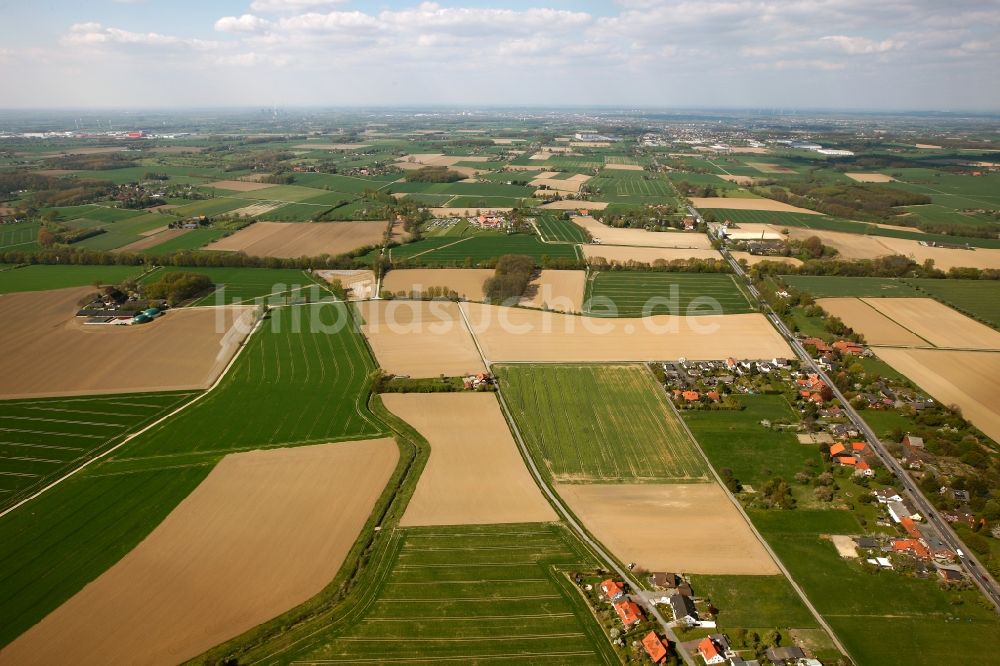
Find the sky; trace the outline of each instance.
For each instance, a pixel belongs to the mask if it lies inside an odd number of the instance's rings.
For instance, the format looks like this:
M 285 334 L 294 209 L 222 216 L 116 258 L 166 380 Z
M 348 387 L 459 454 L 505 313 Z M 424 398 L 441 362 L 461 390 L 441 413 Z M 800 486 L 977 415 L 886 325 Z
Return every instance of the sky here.
M 0 0 L 0 108 L 117 108 L 299 106 L 608 106 L 612 107 L 1000 111 L 1000 0 L 461 0 L 440 2 L 323 0 Z

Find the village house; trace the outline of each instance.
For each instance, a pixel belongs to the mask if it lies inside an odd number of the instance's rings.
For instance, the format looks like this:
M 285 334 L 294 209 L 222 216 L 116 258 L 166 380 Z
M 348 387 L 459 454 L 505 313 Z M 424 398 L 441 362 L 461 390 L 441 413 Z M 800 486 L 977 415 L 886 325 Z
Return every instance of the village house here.
M 726 655 L 730 650 L 730 646 L 727 638 L 721 634 L 713 634 L 702 639 L 698 646 L 698 652 L 704 660 L 706 664 L 723 664 L 726 660 Z
M 621 599 L 613 604 L 613 608 L 626 628 L 639 624 L 643 618 L 643 613 L 636 603 L 628 599 Z
M 796 646 L 769 647 L 765 652 L 766 658 L 775 666 L 794 666 L 799 659 L 804 659 L 806 655 L 802 649 Z
M 615 601 L 623 597 L 625 593 L 624 584 L 613 579 L 609 579 L 604 581 L 600 584 L 600 588 L 603 595 L 610 601 Z
M 916 539 L 894 539 L 892 543 L 893 551 L 897 553 L 908 553 L 916 557 L 921 560 L 931 560 L 931 554 L 929 549 Z
M 942 511 L 941 516 L 948 522 L 953 524 L 957 523 L 962 524 L 974 529 L 976 524 L 975 516 L 967 511 Z
M 925 445 L 921 437 L 914 436 L 907 434 L 901 442 L 903 453 L 901 460 L 908 467 L 916 469 L 922 466 L 925 455 L 924 451 Z
M 730 658 L 728 662 L 729 666 L 760 666 L 760 662 L 757 660 L 745 660 L 739 656 L 735 656 Z
M 696 608 L 694 603 L 690 597 L 679 593 L 675 593 L 669 597 L 668 602 L 671 607 L 675 621 L 681 622 L 690 626 L 697 624 L 699 620 Z
M 665 639 L 661 639 L 654 631 L 650 631 L 641 641 L 642 646 L 652 662 L 655 664 L 660 664 L 665 663 L 668 653 L 668 643 Z
M 827 353 L 832 351 L 832 348 L 824 341 L 815 337 L 806 337 L 801 340 L 802 346 L 814 346 L 819 353 Z
M 868 462 L 863 457 L 867 450 L 867 445 L 863 442 L 852 442 L 849 446 L 841 443 L 836 443 L 830 446 L 829 452 L 832 460 L 842 466 L 847 466 L 853 468 L 856 475 L 870 476 L 874 476 L 874 471 Z
M 915 512 L 903 499 L 899 501 L 891 501 L 887 503 L 887 508 L 891 518 L 897 524 L 901 523 L 902 518 L 907 516 L 914 520 L 922 520 L 920 514 Z
M 887 487 L 889 488 L 874 490 L 873 494 L 878 502 L 884 504 L 891 502 L 900 502 L 903 498 L 893 487 Z

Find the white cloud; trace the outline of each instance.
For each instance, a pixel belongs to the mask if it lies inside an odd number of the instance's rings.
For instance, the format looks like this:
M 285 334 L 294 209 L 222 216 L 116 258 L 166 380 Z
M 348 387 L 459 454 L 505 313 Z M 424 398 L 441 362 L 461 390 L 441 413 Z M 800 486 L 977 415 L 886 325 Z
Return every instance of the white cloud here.
M 308 10 L 314 10 L 328 8 L 342 4 L 347 0 L 252 0 L 250 7 L 251 10 L 265 13 L 292 12 L 298 12 Z
M 851 37 L 843 35 L 822 36 L 821 41 L 835 46 L 844 52 L 851 55 L 882 53 L 902 48 L 903 43 L 890 39 L 886 39 L 878 42 L 864 37 Z
M 250 14 L 245 14 L 238 17 L 229 16 L 218 19 L 214 26 L 215 30 L 221 32 L 259 32 L 264 30 L 272 25 L 269 21 Z

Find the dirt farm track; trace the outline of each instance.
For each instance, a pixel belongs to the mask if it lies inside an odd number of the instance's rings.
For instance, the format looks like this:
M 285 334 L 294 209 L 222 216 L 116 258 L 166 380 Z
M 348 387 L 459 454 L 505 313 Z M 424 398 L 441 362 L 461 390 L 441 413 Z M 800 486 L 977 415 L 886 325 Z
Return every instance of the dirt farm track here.
M 211 384 L 226 365 L 251 327 L 255 311 L 248 307 L 180 309 L 171 311 L 150 323 L 136 326 L 85 326 L 74 318 L 79 299 L 95 290 L 91 288 L 71 288 L 42 292 L 25 292 L 0 296 L 0 348 L 17 352 L 0 355 L 0 399 L 140 391 L 204 388 Z
M 320 592 L 336 575 L 395 467 L 399 452 L 393 439 L 385 439 L 237 453 L 223 458 L 204 481 L 132 552 L 0 652 L 0 664 L 177 664 L 274 617 Z

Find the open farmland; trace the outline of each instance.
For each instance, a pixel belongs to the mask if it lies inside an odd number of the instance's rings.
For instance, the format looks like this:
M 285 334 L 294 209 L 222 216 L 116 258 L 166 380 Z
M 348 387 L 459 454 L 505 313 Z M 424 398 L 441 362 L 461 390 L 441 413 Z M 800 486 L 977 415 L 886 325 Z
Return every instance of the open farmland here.
M 250 340 L 243 354 L 215 391 L 168 423 L 160 425 L 119 453 L 109 465 L 144 457 L 247 449 L 253 447 L 323 442 L 381 435 L 384 429 L 372 417 L 365 403 L 369 378 L 373 366 L 344 303 L 325 303 L 274 309 L 262 323 L 259 333 Z M 239 412 L 243 416 L 218 424 L 218 415 Z M 207 438 L 202 433 L 214 431 L 220 436 Z
M 874 345 L 931 346 L 929 342 L 912 331 L 900 325 L 863 300 L 852 298 L 829 298 L 817 300 L 817 304 L 829 314 L 842 320 L 845 324 L 864 336 L 867 343 Z
M 963 416 L 996 442 L 1000 442 L 1000 403 L 995 399 L 1000 393 L 1000 354 L 995 351 L 950 351 L 931 349 L 907 349 L 875 348 L 876 355 L 930 394 L 937 401 L 946 405 L 958 405 Z
M 0 663 L 56 663 L 68 660 L 81 664 L 125 663 L 140 654 L 148 663 L 172 663 L 190 658 L 297 605 L 322 590 L 337 573 L 395 467 L 399 452 L 393 439 L 376 440 L 234 454 L 224 458 L 205 479 L 144 541 L 104 574 L 0 652 Z
M 960 311 L 987 323 L 995 328 L 1000 329 L 1000 281 L 911 279 L 907 281 L 922 292 L 951 306 Z
M 90 266 L 58 265 L 28 265 L 0 271 L 0 295 L 18 292 L 29 292 L 88 286 L 98 281 L 102 284 L 118 284 L 128 279 L 138 277 L 145 269 L 140 266 Z
M 633 562 L 647 570 L 707 574 L 748 575 L 773 575 L 780 571 L 724 491 L 716 482 L 692 484 L 557 484 L 556 489 L 585 526 L 622 562 Z M 724 539 L 715 540 L 715 535 L 726 535 Z M 670 529 L 655 529 L 658 524 Z
M 393 557 L 377 587 L 365 591 L 362 608 L 351 622 L 342 622 L 339 631 L 319 634 L 294 647 L 294 653 L 280 657 L 315 663 L 354 663 L 378 660 L 423 663 L 539 663 L 559 665 L 582 664 L 618 664 L 618 660 L 582 597 L 562 572 L 593 567 L 591 557 L 556 524 L 408 528 L 394 532 Z
M 417 430 L 430 443 L 430 457 L 400 523 L 404 526 L 545 522 L 557 520 L 556 514 L 544 498 L 525 466 L 495 396 L 491 393 L 387 394 L 381 396 L 386 408 Z
M 165 393 L 122 394 L 98 397 L 60 398 L 28 400 L 10 400 L 0 402 L 0 429 L 4 440 L 0 445 L 0 511 L 37 491 L 50 482 L 118 443 L 126 435 L 155 420 L 192 397 L 192 392 Z
M 308 288 L 313 299 L 329 296 L 329 292 L 306 272 L 295 269 L 239 268 L 225 267 L 176 267 L 168 266 L 149 273 L 143 278 L 142 282 L 152 282 L 160 280 L 165 272 L 192 272 L 208 276 L 215 285 L 215 290 L 198 300 L 194 305 L 203 306 L 211 306 L 234 303 L 261 302 L 279 304 L 283 301 L 283 295 L 290 292 L 294 296 L 301 296 L 303 288 Z
M 583 308 L 585 285 L 585 272 L 576 270 L 541 270 L 537 276 L 532 279 L 520 301 L 520 305 L 530 307 L 563 312 L 579 313 Z
M 786 343 L 761 314 L 746 314 L 690 317 L 662 315 L 640 318 L 605 318 L 585 317 L 524 309 L 467 303 L 460 305 L 467 313 L 471 327 L 486 357 L 493 362 L 619 362 L 669 360 L 684 357 L 690 359 L 761 358 L 790 357 L 790 351 Z M 427 332 L 411 339 L 415 350 L 431 343 L 426 339 L 433 336 Z
M 36 222 L 24 222 L 15 224 L 8 224 L 0 226 L 0 251 L 7 251 L 12 250 L 27 251 L 41 249 L 37 242 L 38 232 L 40 225 Z
M 460 297 L 470 300 L 480 301 L 484 298 L 483 283 L 495 273 L 490 269 L 457 269 L 443 268 L 441 269 L 397 269 L 389 271 L 383 276 L 382 290 L 396 294 L 403 292 L 408 295 L 412 292 L 424 293 L 433 288 L 444 288 L 455 291 Z
M 599 239 L 601 244 L 610 245 L 627 245 L 647 247 L 712 249 L 710 240 L 704 233 L 664 232 L 653 232 L 642 229 L 616 228 L 605 225 L 590 216 L 573 216 L 572 221 L 583 228 L 595 239 Z
M 556 482 L 688 482 L 708 479 L 704 462 L 648 370 L 642 366 L 564 365 L 510 365 L 499 368 L 497 372 L 513 415 L 534 457 Z
M 781 278 L 790 286 L 801 291 L 806 291 L 816 298 L 843 297 L 855 297 L 859 298 L 874 297 L 917 297 L 919 293 L 908 281 L 896 278 L 844 277 L 794 275 L 788 275 Z
M 375 221 L 298 223 L 258 222 L 207 246 L 206 250 L 242 252 L 250 256 L 275 257 L 294 257 L 344 254 L 363 247 L 379 244 L 387 230 L 387 222 Z
M 723 209 L 783 212 L 820 215 L 816 211 L 798 207 L 771 199 L 765 198 L 703 197 L 692 197 L 691 201 L 693 206 L 699 209 Z
M 379 366 L 387 373 L 417 377 L 435 377 L 441 374 L 452 376 L 465 375 L 486 371 L 472 339 L 461 317 L 458 304 L 447 302 L 396 301 L 369 301 L 356 305 L 362 317 L 362 330 L 376 356 Z
M 587 232 L 579 226 L 571 221 L 549 215 L 544 215 L 537 218 L 536 223 L 543 239 L 548 242 L 588 243 L 590 239 Z
M 188 309 L 172 310 L 150 323 L 138 326 L 87 326 L 75 320 L 78 301 L 93 291 L 86 288 L 72 288 L 39 293 L 27 292 L 0 297 L 0 320 L 10 323 L 0 330 L 0 346 L 5 349 L 18 349 L 18 354 L 5 354 L 0 362 L 0 397 L 12 398 L 206 388 L 220 374 L 252 326 L 255 314 L 250 308 L 227 308 L 216 311 Z
M 540 262 L 543 258 L 576 260 L 578 256 L 575 245 L 566 243 L 545 243 L 536 234 L 513 234 L 500 236 L 472 236 L 455 239 L 448 237 L 429 238 L 390 249 L 389 256 L 394 264 L 465 266 L 471 261 L 474 266 L 479 262 L 496 259 L 505 254 L 521 254 L 531 256 Z
M 612 316 L 635 317 L 663 314 L 689 315 L 750 313 L 756 311 L 730 274 L 613 271 L 609 272 L 593 272 L 588 280 L 586 298 L 588 314 L 599 316 Z
M 658 203 L 673 203 L 677 196 L 673 187 L 664 176 L 651 176 L 643 171 L 619 171 L 605 171 L 593 179 L 587 184 L 596 199 L 613 203 L 635 204 Z
M 685 261 L 692 259 L 722 260 L 721 254 L 716 250 L 712 249 L 682 248 L 668 248 L 586 244 L 580 247 L 590 264 L 599 266 L 604 264 L 630 266 L 635 262 L 648 264 L 652 266 L 678 261 Z

